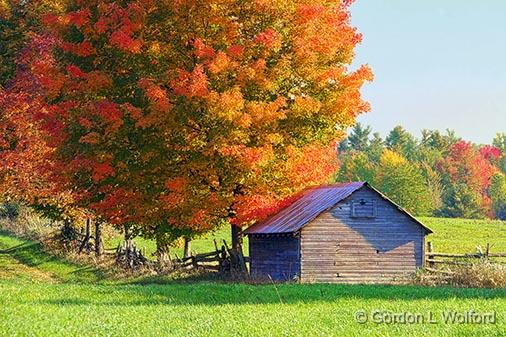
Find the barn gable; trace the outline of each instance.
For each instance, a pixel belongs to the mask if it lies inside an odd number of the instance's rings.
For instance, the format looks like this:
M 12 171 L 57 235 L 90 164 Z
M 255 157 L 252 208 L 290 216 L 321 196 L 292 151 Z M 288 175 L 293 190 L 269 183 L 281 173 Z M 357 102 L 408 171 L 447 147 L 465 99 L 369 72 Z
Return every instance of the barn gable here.
M 309 282 L 356 283 L 383 282 L 392 282 L 416 271 L 423 263 L 424 238 L 427 233 L 426 228 L 421 226 L 404 212 L 371 188 L 363 188 L 320 215 L 301 229 L 300 233 L 301 251 L 301 280 Z

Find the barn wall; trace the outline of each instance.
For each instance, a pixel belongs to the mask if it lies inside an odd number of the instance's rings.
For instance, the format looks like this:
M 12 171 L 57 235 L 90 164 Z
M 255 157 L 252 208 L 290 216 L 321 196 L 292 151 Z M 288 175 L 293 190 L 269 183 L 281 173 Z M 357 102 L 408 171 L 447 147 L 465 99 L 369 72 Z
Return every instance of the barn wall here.
M 423 263 L 423 246 L 425 230 L 390 203 L 382 198 L 368 187 L 364 187 L 340 203 L 332 209 L 323 213 L 301 230 L 301 280 L 305 282 L 360 283 L 373 283 L 394 282 L 407 274 L 415 272 Z M 352 218 L 352 202 L 358 203 L 361 199 L 374 201 L 376 211 L 375 216 Z
M 264 236 L 250 235 L 249 238 L 250 269 L 251 277 L 259 279 L 265 279 L 269 277 L 276 281 L 285 281 L 293 279 L 300 274 L 300 242 L 298 237 L 288 236 Z

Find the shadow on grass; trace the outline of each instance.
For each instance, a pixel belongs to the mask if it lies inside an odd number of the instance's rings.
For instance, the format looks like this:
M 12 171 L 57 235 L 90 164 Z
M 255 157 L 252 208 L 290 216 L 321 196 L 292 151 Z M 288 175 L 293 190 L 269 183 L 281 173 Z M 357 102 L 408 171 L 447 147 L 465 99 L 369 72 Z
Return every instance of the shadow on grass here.
M 280 284 L 275 289 L 273 285 L 261 285 L 210 283 L 201 283 L 173 284 L 159 285 L 155 284 L 145 285 L 103 285 L 98 287 L 88 286 L 75 292 L 66 292 L 64 288 L 57 292 L 55 298 L 46 298 L 35 301 L 29 301 L 29 304 L 45 304 L 63 306 L 89 305 L 94 306 L 126 307 L 160 305 L 178 306 L 199 305 L 211 306 L 219 305 L 309 304 L 314 303 L 327 303 L 339 305 L 352 305 L 356 303 L 372 301 L 398 301 L 403 304 L 419 300 L 439 301 L 452 300 L 506 300 L 506 289 L 497 290 L 475 289 L 440 288 L 430 288 L 410 286 L 362 285 L 320 285 Z
M 0 254 L 9 254 L 16 251 L 17 250 L 23 249 L 30 246 L 34 245 L 35 243 L 26 242 L 9 248 L 7 249 L 0 249 Z M 0 231 L 0 235 L 4 235 L 6 234 Z
M 105 279 L 109 276 L 104 272 L 92 266 L 85 266 L 74 263 L 61 257 L 50 254 L 44 251 L 42 246 L 39 242 L 28 241 L 20 239 L 5 231 L 0 230 L 0 235 L 10 240 L 21 243 L 15 245 L 1 250 L 0 253 L 10 256 L 19 263 L 29 267 L 38 268 L 46 272 L 53 274 L 54 278 L 61 281 L 85 282 L 96 281 L 100 281 Z M 7 244 L 5 242 L 1 242 L 3 247 Z

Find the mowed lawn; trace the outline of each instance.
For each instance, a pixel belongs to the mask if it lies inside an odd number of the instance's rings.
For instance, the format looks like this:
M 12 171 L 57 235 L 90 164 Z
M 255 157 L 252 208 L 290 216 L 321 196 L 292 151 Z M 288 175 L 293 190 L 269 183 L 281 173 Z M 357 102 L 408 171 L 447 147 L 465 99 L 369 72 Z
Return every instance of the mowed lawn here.
M 122 279 L 88 266 L 78 265 L 44 253 L 37 243 L 21 240 L 0 231 L 0 336 L 361 336 L 506 336 L 506 289 L 488 290 L 408 286 L 295 284 L 267 285 L 236 284 L 207 280 L 174 279 L 153 277 Z M 434 245 L 442 250 L 474 251 L 476 245 L 489 242 L 500 248 L 506 240 L 503 223 L 488 224 L 473 221 L 429 219 L 426 224 L 435 230 Z M 453 312 L 464 313 L 472 311 L 478 314 L 494 313 L 495 322 L 490 324 L 462 324 L 445 322 L 443 315 L 449 315 Z M 417 315 L 417 324 L 388 324 L 389 320 L 402 319 L 403 313 L 407 313 L 405 317 Z M 368 321 L 363 324 L 356 321 L 357 312 L 368 315 Z M 445 226 L 459 227 L 466 235 L 447 230 Z M 212 241 L 202 247 L 203 251 L 213 247 Z M 430 314 L 435 323 L 428 323 Z

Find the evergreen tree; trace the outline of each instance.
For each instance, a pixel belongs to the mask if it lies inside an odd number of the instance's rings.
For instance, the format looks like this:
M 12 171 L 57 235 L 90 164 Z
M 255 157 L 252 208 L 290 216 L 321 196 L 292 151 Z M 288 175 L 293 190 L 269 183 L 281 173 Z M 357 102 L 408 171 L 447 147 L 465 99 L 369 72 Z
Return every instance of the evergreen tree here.
M 369 145 L 367 149 L 367 154 L 370 160 L 376 163 L 379 163 L 382 154 L 384 149 L 384 140 L 383 140 L 378 132 L 374 132 L 372 139 L 370 140 Z
M 460 183 L 450 187 L 445 198 L 445 207 L 442 213 L 445 216 L 458 218 L 477 219 L 485 217 L 485 212 L 482 205 L 482 198 L 480 194 L 464 183 Z
M 491 180 L 490 192 L 490 196 L 492 201 L 492 206 L 495 216 L 499 219 L 506 220 L 506 175 L 498 173 L 493 176 Z
M 369 145 L 369 138 L 372 131 L 370 126 L 365 127 L 360 123 L 356 123 L 353 128 L 348 138 L 348 145 L 350 149 L 357 151 L 366 151 Z
M 387 148 L 393 151 L 401 154 L 408 159 L 411 160 L 414 156 L 417 146 L 417 142 L 413 135 L 408 132 L 401 126 L 396 126 L 389 134 L 386 138 L 386 144 Z

